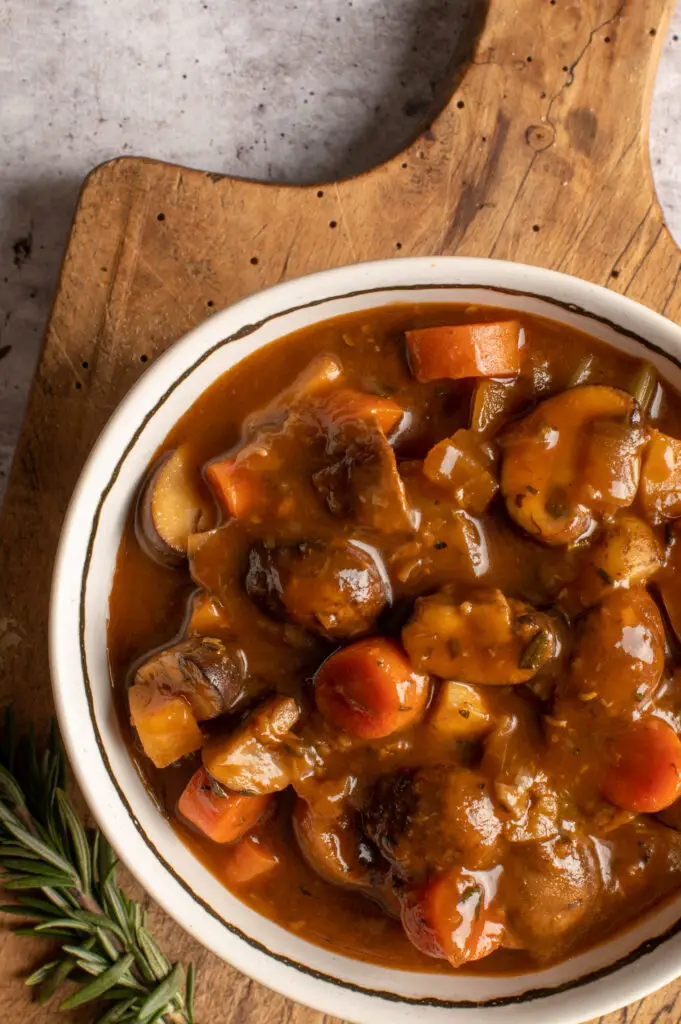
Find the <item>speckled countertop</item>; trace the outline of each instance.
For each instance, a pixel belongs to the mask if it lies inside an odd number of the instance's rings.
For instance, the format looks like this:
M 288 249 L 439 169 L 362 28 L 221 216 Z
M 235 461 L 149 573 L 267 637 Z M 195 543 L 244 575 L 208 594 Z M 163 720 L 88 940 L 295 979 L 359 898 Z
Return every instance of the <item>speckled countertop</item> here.
M 428 109 L 443 78 L 457 37 L 462 12 L 477 0 L 173 0 L 63 0 L 49 5 L 42 0 L 0 0 L 0 502 L 80 183 L 91 167 L 121 153 L 148 155 L 206 169 L 265 179 L 307 181 L 346 176 L 386 158 L 411 139 L 416 118 Z M 681 245 L 681 1 L 665 46 L 657 83 L 652 120 L 651 155 L 660 198 L 673 233 Z

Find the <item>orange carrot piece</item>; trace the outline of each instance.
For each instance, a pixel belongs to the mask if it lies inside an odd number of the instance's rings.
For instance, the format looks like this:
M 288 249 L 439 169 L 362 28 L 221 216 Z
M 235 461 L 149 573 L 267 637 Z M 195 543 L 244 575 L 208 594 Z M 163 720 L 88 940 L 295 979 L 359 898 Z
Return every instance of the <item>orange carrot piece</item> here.
M 605 797 L 616 806 L 638 813 L 653 813 L 661 811 L 670 806 L 681 796 L 681 741 L 671 726 L 661 719 L 652 717 L 636 721 L 628 725 L 614 742 L 605 748 L 609 763 L 602 778 L 602 790 Z
M 420 888 L 413 891 L 407 889 L 402 895 L 402 923 L 408 937 L 416 947 L 429 956 L 448 959 L 455 967 L 486 957 L 501 945 L 504 938 L 504 920 L 492 893 L 478 882 L 478 874 L 456 866 L 441 875 L 431 879 Z
M 429 692 L 427 677 L 416 674 L 402 649 L 393 641 L 378 637 L 359 641 L 334 653 L 322 664 L 315 678 L 315 698 L 318 709 L 327 720 L 351 734 L 362 738 L 371 739 L 385 737 L 412 724 L 425 709 Z
M 157 768 L 164 768 L 185 756 L 201 748 L 203 744 L 203 736 L 196 719 L 186 699 L 178 695 L 165 695 L 143 684 L 134 684 L 128 692 L 131 721 L 136 730 L 145 753 Z
M 192 777 L 180 797 L 178 807 L 179 814 L 216 843 L 234 843 L 247 833 L 257 822 L 270 804 L 271 795 L 252 795 L 228 791 L 223 794 L 215 791 L 208 773 L 204 768 L 200 768 Z
M 224 876 L 228 884 L 243 885 L 249 883 L 274 869 L 279 863 L 279 859 L 275 852 L 254 836 L 244 836 L 228 853 L 224 867 Z
M 215 495 L 222 506 L 232 517 L 243 520 L 263 508 L 267 500 L 267 489 L 261 475 L 245 465 L 240 465 L 236 459 L 227 459 L 211 463 L 205 468 L 205 476 Z
M 492 323 L 482 323 L 424 328 L 406 332 L 412 372 L 419 383 L 447 378 L 454 379 L 488 377 L 516 377 L 520 370 L 520 343 L 521 325 L 517 320 Z

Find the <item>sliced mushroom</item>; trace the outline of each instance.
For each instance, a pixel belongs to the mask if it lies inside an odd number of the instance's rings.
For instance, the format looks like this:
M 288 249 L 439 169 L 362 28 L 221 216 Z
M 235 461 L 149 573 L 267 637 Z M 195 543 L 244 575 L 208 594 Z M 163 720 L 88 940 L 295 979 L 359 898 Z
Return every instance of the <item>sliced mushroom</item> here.
M 627 588 L 638 583 L 644 583 L 658 571 L 662 563 L 660 548 L 652 529 L 645 521 L 631 514 L 624 514 L 606 526 L 600 539 L 585 552 L 584 566 L 577 579 L 574 592 L 582 608 L 592 606 L 614 589 Z
M 175 695 L 184 697 L 198 722 L 214 718 L 233 708 L 242 696 L 247 669 L 245 656 L 239 648 L 227 645 L 221 640 L 208 637 L 198 637 L 185 640 L 153 655 L 137 669 L 130 692 L 143 689 L 163 695 Z
M 234 791 L 255 794 L 273 793 L 284 789 L 291 783 L 291 765 L 296 755 L 283 743 L 301 715 L 295 698 L 277 695 L 267 700 L 258 708 L 233 732 L 225 737 L 217 737 L 208 742 L 203 750 L 203 762 L 207 772 L 223 785 Z
M 209 528 L 214 518 L 214 509 L 209 496 L 204 492 L 199 474 L 194 465 L 188 448 L 182 446 L 163 456 L 152 470 L 143 487 L 137 504 L 135 524 L 137 537 L 142 547 L 154 560 L 166 565 L 178 565 L 187 556 L 188 537 L 195 532 Z
M 467 683 L 504 685 L 527 682 L 548 662 L 559 653 L 559 640 L 551 617 L 520 601 L 507 599 L 499 590 L 479 592 L 460 604 L 447 590 L 417 600 L 413 617 L 402 631 L 402 642 L 416 670 Z
M 638 415 L 636 402 L 629 394 L 611 387 L 599 385 L 587 385 L 570 389 L 544 401 L 529 415 L 505 431 L 500 438 L 503 453 L 501 485 L 509 513 L 518 525 L 542 542 L 551 545 L 569 544 L 588 534 L 594 526 L 596 516 L 611 513 L 632 503 L 636 495 L 640 473 L 641 451 L 647 436 L 634 421 Z

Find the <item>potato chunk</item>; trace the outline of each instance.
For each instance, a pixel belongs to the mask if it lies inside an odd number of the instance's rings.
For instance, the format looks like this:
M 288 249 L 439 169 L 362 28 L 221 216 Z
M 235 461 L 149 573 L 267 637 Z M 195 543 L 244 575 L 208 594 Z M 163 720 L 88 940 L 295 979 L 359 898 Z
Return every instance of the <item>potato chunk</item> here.
M 446 590 L 417 600 L 414 615 L 402 632 L 403 643 L 415 669 L 472 684 L 514 684 L 529 681 L 557 652 L 558 641 L 549 616 L 520 601 L 508 600 L 499 590 L 478 592 L 471 599 L 458 604 Z
M 489 451 L 474 432 L 467 430 L 459 430 L 451 437 L 439 442 L 428 453 L 423 465 L 423 472 L 428 479 L 441 487 L 449 494 L 459 507 L 474 515 L 482 515 L 498 490 L 498 483 L 493 472 L 493 460 Z
M 132 686 L 128 695 L 131 721 L 137 732 L 144 752 L 157 768 L 164 768 L 201 748 L 204 737 L 185 697 L 160 694 L 155 690 L 142 686 Z
M 486 734 L 494 725 L 483 693 L 477 688 L 470 684 L 454 681 L 444 681 L 439 686 L 428 714 L 427 724 L 439 739 L 477 739 Z

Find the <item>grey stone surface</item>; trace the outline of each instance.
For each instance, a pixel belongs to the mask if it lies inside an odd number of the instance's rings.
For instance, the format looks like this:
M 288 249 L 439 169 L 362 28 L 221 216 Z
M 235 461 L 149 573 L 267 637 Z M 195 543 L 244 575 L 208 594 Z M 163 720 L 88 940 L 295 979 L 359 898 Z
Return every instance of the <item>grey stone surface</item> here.
M 0 0 L 0 502 L 80 182 L 91 167 L 121 153 L 146 155 L 212 170 L 271 180 L 312 181 L 347 175 L 388 158 L 410 140 L 420 119 L 448 93 L 471 19 L 484 5 L 483 0 L 131 0 Z M 681 6 L 666 45 L 655 98 L 651 149 L 658 188 L 677 238 L 681 241 L 681 44 L 673 38 L 681 33 Z

